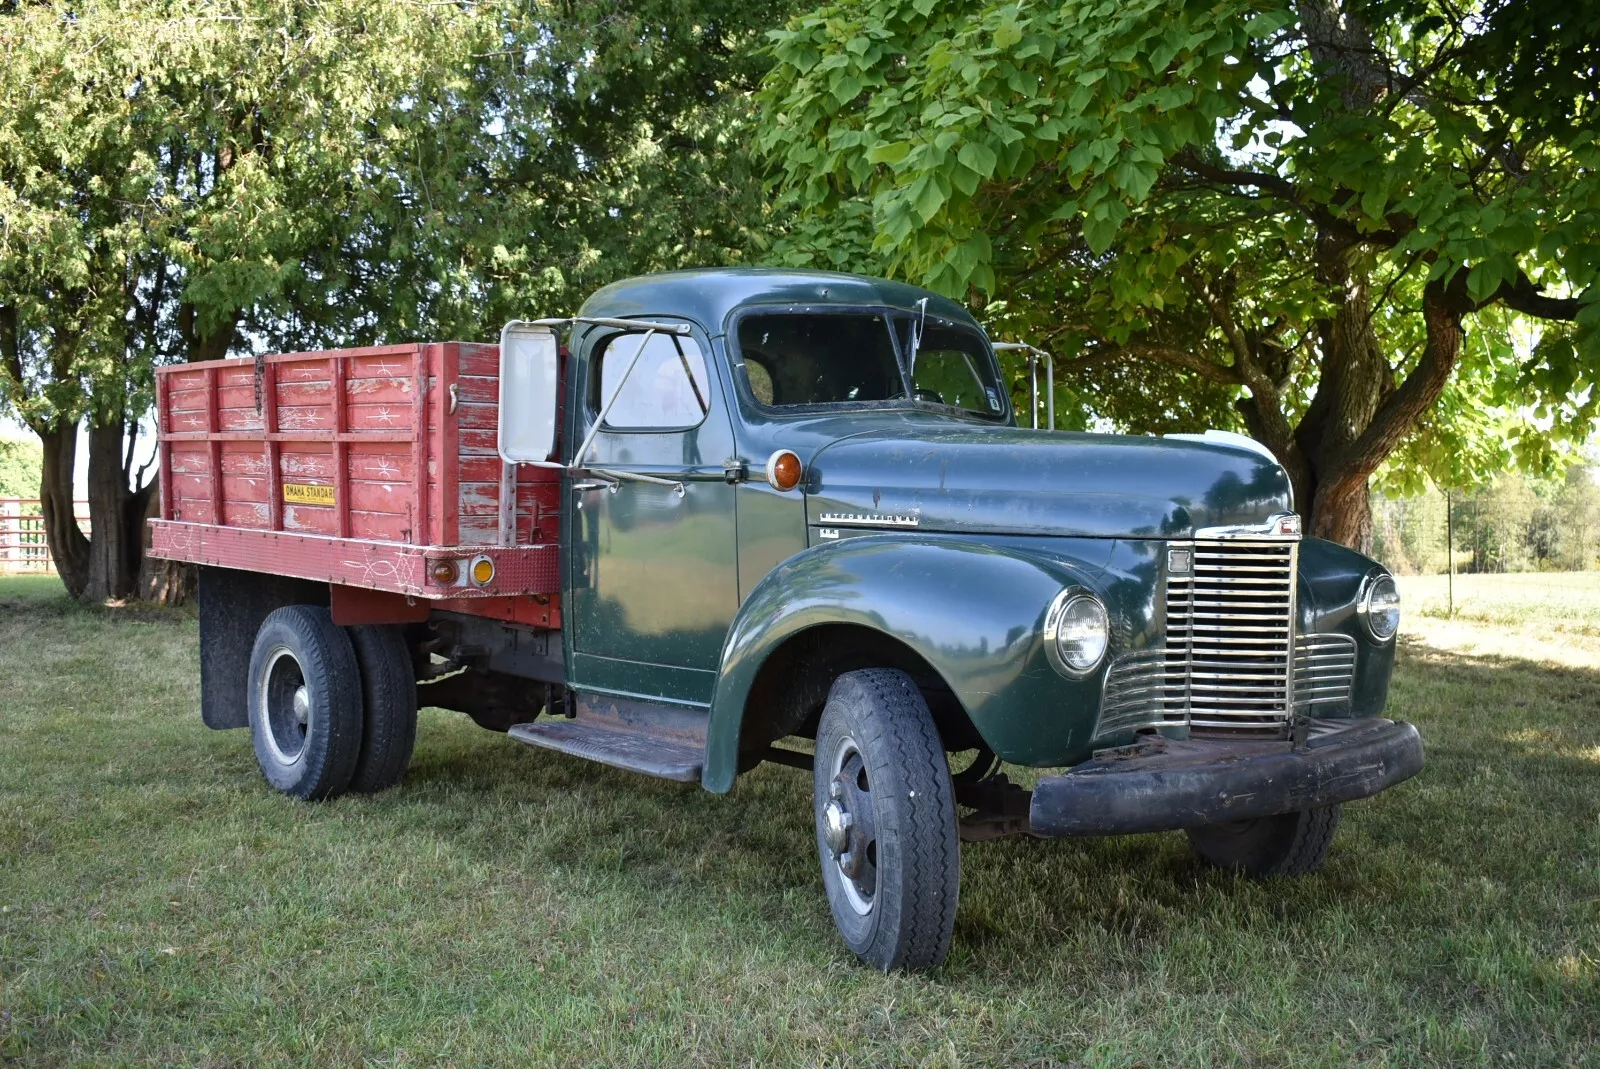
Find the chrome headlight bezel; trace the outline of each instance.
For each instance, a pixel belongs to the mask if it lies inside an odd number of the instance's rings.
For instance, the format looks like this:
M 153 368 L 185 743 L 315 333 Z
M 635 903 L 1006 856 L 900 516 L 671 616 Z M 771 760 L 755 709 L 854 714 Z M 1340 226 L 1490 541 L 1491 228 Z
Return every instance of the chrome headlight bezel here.
M 1067 588 L 1056 595 L 1047 612 L 1042 636 L 1045 650 L 1053 668 L 1061 675 L 1070 679 L 1083 679 L 1093 674 L 1105 661 L 1109 648 L 1110 630 L 1108 613 L 1103 602 L 1091 592 L 1082 588 Z M 1069 654 L 1074 636 L 1084 637 L 1084 623 L 1096 626 L 1099 634 L 1097 647 L 1092 658 L 1080 654 L 1075 658 Z
M 1385 644 L 1394 640 L 1399 628 L 1401 603 L 1397 584 L 1391 574 L 1382 573 L 1372 576 L 1365 584 L 1358 603 L 1358 613 L 1364 629 L 1369 637 L 1380 644 Z

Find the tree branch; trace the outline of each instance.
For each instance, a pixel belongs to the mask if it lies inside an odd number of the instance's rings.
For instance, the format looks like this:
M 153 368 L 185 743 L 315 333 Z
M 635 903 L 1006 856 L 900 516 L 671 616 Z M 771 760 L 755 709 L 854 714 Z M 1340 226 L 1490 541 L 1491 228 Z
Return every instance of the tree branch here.
M 1423 312 L 1427 336 L 1421 358 L 1402 384 L 1386 397 L 1363 432 L 1333 458 L 1324 475 L 1324 482 L 1369 476 L 1401 443 L 1422 416 L 1437 402 L 1458 361 L 1464 336 L 1461 324 L 1462 316 L 1471 306 L 1463 307 L 1464 273 L 1459 273 L 1449 286 L 1435 279 L 1424 287 Z
M 1239 379 L 1227 368 L 1212 361 L 1197 353 L 1155 344 L 1134 342 L 1120 345 L 1103 341 L 1104 349 L 1058 365 L 1060 369 L 1077 368 L 1120 359 L 1141 358 L 1154 360 L 1191 371 L 1211 382 L 1222 385 L 1241 385 Z
M 1498 290 L 1478 307 L 1499 301 L 1516 311 L 1541 319 L 1570 321 L 1575 319 L 1584 302 L 1579 298 L 1554 298 L 1542 294 L 1527 275 L 1519 271 L 1516 282 L 1502 283 Z

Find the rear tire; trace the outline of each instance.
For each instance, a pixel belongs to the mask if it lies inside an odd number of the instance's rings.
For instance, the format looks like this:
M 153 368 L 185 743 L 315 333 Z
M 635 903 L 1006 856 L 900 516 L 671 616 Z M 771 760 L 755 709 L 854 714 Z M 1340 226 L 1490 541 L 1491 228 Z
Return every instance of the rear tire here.
M 1333 806 L 1186 830 L 1192 847 L 1202 859 L 1213 866 L 1258 878 L 1308 875 L 1323 867 L 1339 822 L 1341 806 Z
M 412 660 L 400 626 L 371 625 L 347 627 L 359 668 L 363 703 L 363 725 L 361 746 L 349 790 L 372 794 L 400 783 L 408 767 L 416 739 L 418 702 Z
M 928 970 L 943 963 L 951 943 L 959 894 L 959 842 L 953 793 L 944 746 L 921 694 L 909 676 L 895 669 L 872 669 L 842 674 L 833 684 L 819 724 L 814 769 L 814 807 L 823 880 L 838 930 L 861 961 L 881 969 Z
M 267 781 L 282 793 L 308 800 L 333 798 L 343 791 L 350 782 L 362 744 L 362 699 L 356 659 L 348 634 L 333 623 L 326 608 L 294 604 L 277 609 L 266 617 L 256 635 L 249 666 L 249 723 L 258 764 Z

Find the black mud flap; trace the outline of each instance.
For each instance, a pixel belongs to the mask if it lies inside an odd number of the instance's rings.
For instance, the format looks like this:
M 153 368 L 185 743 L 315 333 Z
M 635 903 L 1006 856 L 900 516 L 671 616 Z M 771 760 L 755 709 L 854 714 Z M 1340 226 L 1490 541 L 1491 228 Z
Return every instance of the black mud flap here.
M 252 647 L 263 620 L 275 609 L 292 604 L 329 605 L 329 585 L 290 577 L 205 566 L 199 567 L 198 594 L 201 675 L 201 715 L 205 725 L 216 730 L 248 727 L 247 679 Z
M 1211 738 L 1176 741 L 1153 736 L 1139 744 L 1103 753 L 1062 775 L 1042 778 L 1033 792 L 1030 815 L 1031 832 L 1044 836 L 1112 835 L 1182 829 L 1317 808 L 1371 796 L 1418 773 L 1425 761 L 1420 736 L 1411 724 L 1374 718 L 1356 720 L 1314 720 L 1306 744 L 1298 749 L 1292 742 Z

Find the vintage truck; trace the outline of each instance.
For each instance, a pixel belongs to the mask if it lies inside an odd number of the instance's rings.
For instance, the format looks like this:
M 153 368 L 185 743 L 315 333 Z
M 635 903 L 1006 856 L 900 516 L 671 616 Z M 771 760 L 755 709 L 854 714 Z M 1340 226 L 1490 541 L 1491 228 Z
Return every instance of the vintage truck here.
M 913 286 L 844 274 L 710 269 L 637 278 L 600 289 L 574 318 L 510 323 L 496 345 L 441 342 L 164 367 L 158 375 L 162 515 L 151 523 L 154 555 L 199 565 L 202 718 L 210 728 L 250 727 L 260 769 L 274 788 L 305 800 L 383 789 L 400 781 L 412 753 L 419 704 L 459 710 L 516 741 L 723 793 L 763 760 L 811 769 L 821 879 L 843 940 L 864 961 L 883 968 L 934 968 L 953 938 L 961 840 L 1185 831 L 1203 861 L 1259 876 L 1307 874 L 1323 864 L 1343 803 L 1373 795 L 1419 771 L 1424 753 L 1415 728 L 1383 717 L 1400 610 L 1394 579 L 1374 560 L 1302 534 L 1284 471 L 1265 449 L 1235 435 L 1120 437 L 1021 427 L 993 342 L 960 305 Z M 1002 762 L 1047 770 L 1028 791 L 1000 771 Z

